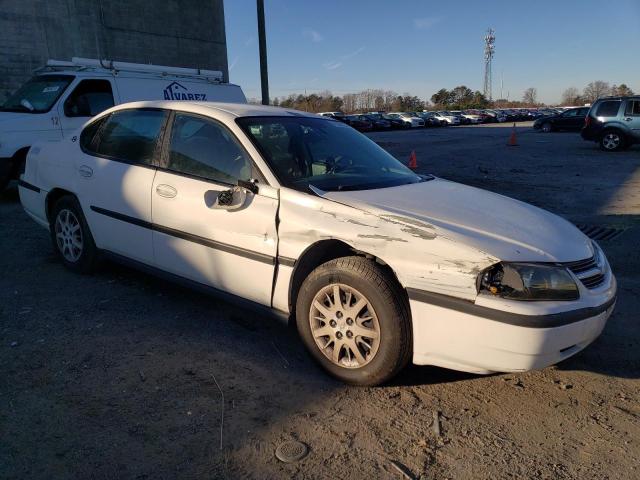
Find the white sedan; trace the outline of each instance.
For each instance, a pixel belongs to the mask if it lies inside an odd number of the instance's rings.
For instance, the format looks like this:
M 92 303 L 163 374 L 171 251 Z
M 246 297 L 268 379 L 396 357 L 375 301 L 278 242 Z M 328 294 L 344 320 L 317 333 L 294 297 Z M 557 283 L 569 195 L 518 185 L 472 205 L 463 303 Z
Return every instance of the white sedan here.
M 89 272 L 100 257 L 108 257 L 232 299 L 241 299 L 294 322 L 309 352 L 328 372 L 350 384 L 373 385 L 389 380 L 410 361 L 478 373 L 523 371 L 551 365 L 580 351 L 599 335 L 614 307 L 617 284 L 602 250 L 567 221 L 530 205 L 489 192 L 411 171 L 366 137 L 339 121 L 287 109 L 241 104 L 174 102 L 125 103 L 92 118 L 81 130 L 59 142 L 32 147 L 19 185 L 20 199 L 28 215 L 50 231 L 52 242 L 63 264 L 77 272 Z
M 418 117 L 414 114 L 407 112 L 392 112 L 388 114 L 387 113 L 387 117 L 398 119 L 404 122 L 408 125 L 413 128 L 424 127 L 425 123 L 424 119 Z

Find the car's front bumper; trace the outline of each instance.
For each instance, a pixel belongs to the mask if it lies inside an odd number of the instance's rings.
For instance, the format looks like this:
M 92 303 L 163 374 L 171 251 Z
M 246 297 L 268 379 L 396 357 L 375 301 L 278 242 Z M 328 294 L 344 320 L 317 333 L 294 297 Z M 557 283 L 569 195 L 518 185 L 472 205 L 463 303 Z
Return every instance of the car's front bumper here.
M 536 302 L 526 302 L 524 308 L 532 311 L 531 315 L 500 310 L 487 309 L 471 302 L 468 309 L 457 300 L 442 296 L 422 295 L 409 291 L 410 305 L 413 322 L 413 363 L 420 365 L 433 365 L 463 371 L 482 374 L 497 372 L 516 372 L 543 368 L 561 361 L 582 350 L 599 336 L 614 308 L 617 288 L 614 276 L 610 275 L 608 285 L 592 298 L 597 304 L 557 313 L 535 314 Z

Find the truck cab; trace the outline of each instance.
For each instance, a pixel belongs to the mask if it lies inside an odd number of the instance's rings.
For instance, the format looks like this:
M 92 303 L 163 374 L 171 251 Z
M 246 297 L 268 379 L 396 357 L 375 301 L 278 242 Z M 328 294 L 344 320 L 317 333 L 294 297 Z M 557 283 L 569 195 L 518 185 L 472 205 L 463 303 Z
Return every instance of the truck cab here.
M 218 71 L 150 65 L 79 58 L 74 57 L 71 62 L 50 59 L 44 67 L 35 71 L 34 76 L 0 104 L 0 191 L 23 171 L 25 158 L 29 149 L 35 142 L 59 140 L 68 136 L 95 115 L 117 104 L 141 100 L 189 100 L 246 103 L 246 98 L 239 86 L 223 82 L 222 72 Z

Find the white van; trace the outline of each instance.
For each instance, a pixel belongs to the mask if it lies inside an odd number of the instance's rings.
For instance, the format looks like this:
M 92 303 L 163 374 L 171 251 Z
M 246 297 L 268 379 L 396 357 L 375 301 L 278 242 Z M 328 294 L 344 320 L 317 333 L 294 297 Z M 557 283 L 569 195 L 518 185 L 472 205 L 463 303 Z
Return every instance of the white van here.
M 150 65 L 81 58 L 74 57 L 71 62 L 51 60 L 4 102 L 0 104 L 0 191 L 13 178 L 17 178 L 22 171 L 28 149 L 37 141 L 58 140 L 68 135 L 83 124 L 91 117 L 114 105 L 133 101 L 150 100 L 180 100 L 246 103 L 244 94 L 239 86 L 222 82 L 223 78 L 222 72 L 218 71 Z

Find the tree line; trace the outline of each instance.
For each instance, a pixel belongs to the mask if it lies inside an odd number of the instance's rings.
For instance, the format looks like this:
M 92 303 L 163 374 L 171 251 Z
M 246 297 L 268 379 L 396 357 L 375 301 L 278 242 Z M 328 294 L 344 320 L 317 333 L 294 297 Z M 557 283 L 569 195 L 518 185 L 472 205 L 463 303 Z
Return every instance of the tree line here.
M 345 94 L 341 96 L 333 94 L 329 91 L 307 94 L 294 94 L 284 97 L 276 97 L 272 99 L 271 105 L 317 113 L 327 111 L 342 111 L 348 113 L 357 113 L 373 111 L 421 111 L 426 109 L 433 110 L 460 110 L 481 108 L 537 107 L 545 105 L 537 100 L 537 89 L 533 87 L 527 88 L 523 93 L 521 100 L 498 99 L 490 102 L 481 91 L 474 91 L 462 84 L 450 90 L 443 88 L 432 95 L 428 101 L 408 93 L 400 94 L 391 90 L 369 89 L 354 93 Z M 591 103 L 600 97 L 608 95 L 634 95 L 633 91 L 625 84 L 618 85 L 599 80 L 590 83 L 581 91 L 574 87 L 567 88 L 563 93 L 561 105 L 580 105 Z M 249 103 L 260 103 L 254 99 L 250 99 Z

